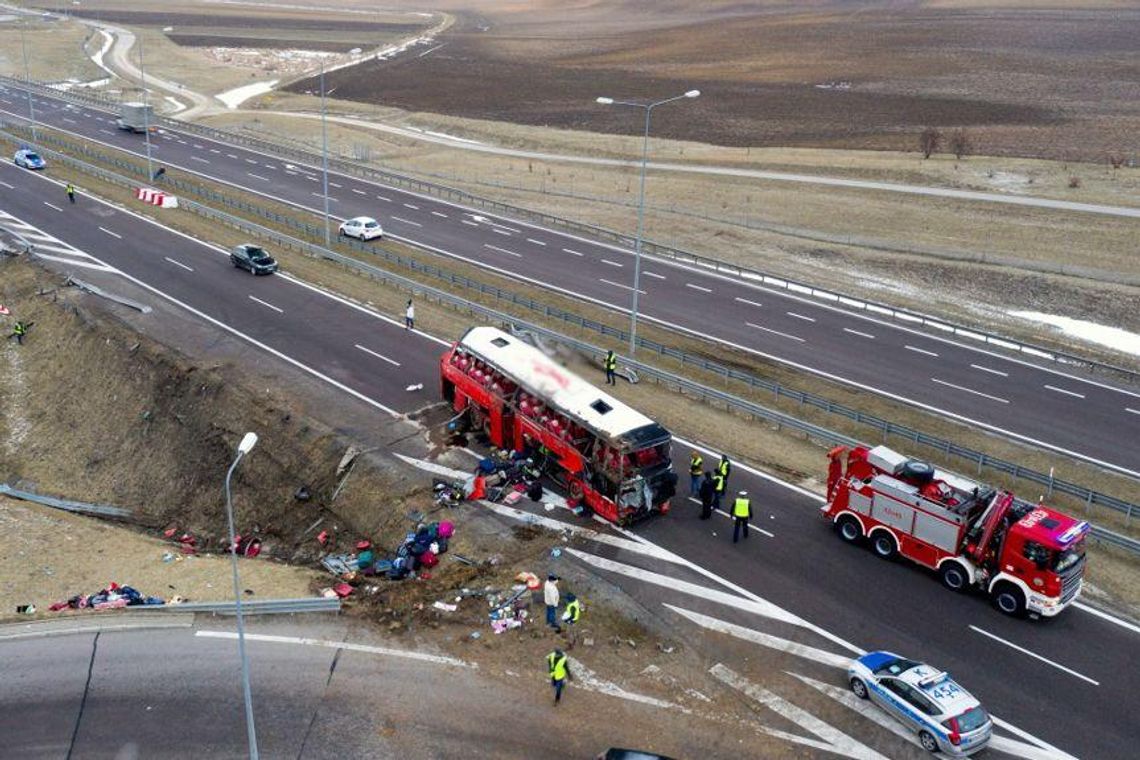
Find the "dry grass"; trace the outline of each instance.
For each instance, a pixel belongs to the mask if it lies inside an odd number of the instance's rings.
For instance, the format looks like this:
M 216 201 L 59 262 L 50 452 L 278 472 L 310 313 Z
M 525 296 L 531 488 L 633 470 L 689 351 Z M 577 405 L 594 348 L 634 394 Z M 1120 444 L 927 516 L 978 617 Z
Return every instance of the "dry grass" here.
M 54 21 L 34 20 L 24 22 L 28 65 L 27 70 L 33 80 L 52 82 L 73 79 L 80 81 L 91 81 L 108 76 L 88 58 L 84 51 L 84 44 L 90 33 L 87 28 L 73 21 Z M 25 75 L 23 41 L 20 32 L 20 21 L 0 21 L 0 73 L 22 79 Z

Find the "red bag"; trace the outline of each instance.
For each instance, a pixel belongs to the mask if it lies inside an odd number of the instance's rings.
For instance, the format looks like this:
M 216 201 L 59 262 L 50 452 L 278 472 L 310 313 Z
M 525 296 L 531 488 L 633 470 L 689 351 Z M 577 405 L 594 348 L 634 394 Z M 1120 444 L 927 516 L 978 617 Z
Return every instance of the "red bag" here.
M 437 555 L 429 550 L 421 554 L 417 559 L 418 563 L 421 567 L 430 568 L 438 565 L 439 561 Z

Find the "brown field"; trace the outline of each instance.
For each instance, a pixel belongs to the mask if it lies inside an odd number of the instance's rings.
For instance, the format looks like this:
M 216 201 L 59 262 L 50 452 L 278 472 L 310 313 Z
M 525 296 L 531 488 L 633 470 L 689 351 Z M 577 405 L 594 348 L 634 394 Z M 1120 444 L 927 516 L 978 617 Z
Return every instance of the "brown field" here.
M 662 109 L 654 118 L 656 136 L 726 145 L 912 149 L 918 132 L 926 125 L 970 129 L 977 153 L 1100 160 L 1108 153 L 1136 153 L 1136 127 L 1140 125 L 1140 8 L 1082 3 L 1078 10 L 1059 11 L 1012 2 L 1000 7 L 979 7 L 978 3 L 894 4 L 860 2 L 770 3 L 653 3 L 653 15 L 643 2 L 610 0 L 576 4 L 434 3 L 457 14 L 460 20 L 439 40 L 446 44 L 433 54 L 365 64 L 330 75 L 338 98 L 382 103 L 402 109 L 628 135 L 641 129 L 639 117 L 628 110 L 602 107 L 593 102 L 598 95 L 632 98 L 667 97 L 697 86 L 704 92 L 699 101 Z M 299 93 L 312 86 L 303 82 L 294 85 Z

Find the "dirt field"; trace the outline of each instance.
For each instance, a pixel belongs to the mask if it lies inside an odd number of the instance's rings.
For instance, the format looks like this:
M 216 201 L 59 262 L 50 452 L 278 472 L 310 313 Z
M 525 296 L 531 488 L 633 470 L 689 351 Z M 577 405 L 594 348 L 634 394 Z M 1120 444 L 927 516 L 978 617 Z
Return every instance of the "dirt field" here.
M 100 79 L 107 76 L 105 72 L 97 67 L 84 53 L 84 44 L 91 32 L 76 22 L 37 19 L 23 22 L 23 38 L 20 31 L 22 22 L 14 20 L 0 21 L 0 73 L 23 79 L 26 74 L 23 55 L 25 42 L 28 55 L 28 66 L 27 71 L 34 80 L 52 82 L 70 79 L 84 82 Z
M 556 127 L 634 135 L 641 126 L 634 113 L 595 105 L 597 95 L 631 98 L 666 97 L 698 86 L 705 93 L 698 102 L 660 111 L 653 122 L 656 135 L 724 145 L 788 145 L 913 150 L 917 133 L 926 125 L 970 128 L 979 153 L 1092 160 L 1111 152 L 1136 153 L 1135 128 L 1140 121 L 1140 61 L 1133 54 L 1140 31 L 1140 12 L 1090 4 L 1067 14 L 1010 3 L 1005 8 L 824 2 L 805 5 L 787 3 L 701 4 L 671 3 L 651 17 L 633 3 L 607 2 L 570 12 L 552 4 L 497 6 L 487 3 L 476 12 L 459 12 L 460 22 L 440 40 L 446 45 L 431 55 L 367 64 L 333 74 L 338 97 L 384 103 L 406 109 Z

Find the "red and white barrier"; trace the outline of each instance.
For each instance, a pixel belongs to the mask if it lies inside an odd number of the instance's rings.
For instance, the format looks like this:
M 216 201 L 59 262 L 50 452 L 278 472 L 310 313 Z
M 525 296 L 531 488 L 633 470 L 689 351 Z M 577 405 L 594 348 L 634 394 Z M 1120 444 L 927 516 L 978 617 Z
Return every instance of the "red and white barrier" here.
M 136 189 L 136 197 L 140 200 L 146 203 L 164 208 L 178 208 L 177 198 L 162 191 L 156 190 L 152 188 L 143 188 L 141 187 Z

